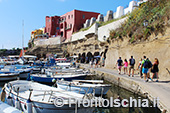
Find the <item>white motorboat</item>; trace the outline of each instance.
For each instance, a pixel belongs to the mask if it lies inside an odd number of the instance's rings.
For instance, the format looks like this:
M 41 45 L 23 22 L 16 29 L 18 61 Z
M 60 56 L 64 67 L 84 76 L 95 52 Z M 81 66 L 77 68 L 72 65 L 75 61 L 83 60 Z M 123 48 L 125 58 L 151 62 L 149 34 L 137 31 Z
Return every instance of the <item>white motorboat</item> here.
M 110 88 L 112 86 L 109 84 L 103 84 L 103 81 L 101 80 L 79 80 L 67 81 L 59 80 L 55 83 L 57 83 L 57 87 L 68 91 L 72 91 L 83 94 L 88 93 L 94 93 L 96 95 L 106 95 L 106 94 Z
M 76 104 L 75 99 L 77 100 L 81 100 L 86 97 L 84 96 L 86 95 L 79 94 L 72 92 L 65 91 L 61 89 L 53 87 L 30 81 L 18 80 L 17 80 L 5 84 L 4 88 L 5 88 L 6 97 L 7 101 L 8 104 L 13 105 L 16 103 L 15 106 L 16 108 L 20 109 L 25 112 L 28 112 L 28 109 L 30 113 L 76 113 L 74 112 L 81 113 L 92 113 L 94 109 L 94 107 L 83 107 L 81 103 L 81 106 L 77 107 L 77 102 Z M 63 106 L 61 107 L 56 107 L 54 104 L 56 103 L 55 99 L 60 99 L 64 99 L 64 101 L 61 101 Z M 71 102 L 71 106 L 69 106 L 69 101 Z M 93 98 L 97 98 L 95 97 L 91 97 L 91 99 Z
M 16 80 L 19 75 L 19 73 L 13 72 L 1 72 L 0 70 L 0 81 L 5 81 Z
M 42 69 L 42 73 L 45 73 L 49 75 L 53 73 L 74 73 L 79 74 L 86 73 L 86 74 L 89 72 L 82 69 L 78 69 L 73 67 L 66 67 L 54 66 L 56 67 L 51 67 Z
M 6 66 L 2 69 L 0 70 L 3 72 L 15 72 L 19 73 L 19 77 L 22 79 L 26 79 L 28 76 L 28 75 L 32 70 L 33 69 L 29 66 L 23 65 L 8 65 L 10 66 Z

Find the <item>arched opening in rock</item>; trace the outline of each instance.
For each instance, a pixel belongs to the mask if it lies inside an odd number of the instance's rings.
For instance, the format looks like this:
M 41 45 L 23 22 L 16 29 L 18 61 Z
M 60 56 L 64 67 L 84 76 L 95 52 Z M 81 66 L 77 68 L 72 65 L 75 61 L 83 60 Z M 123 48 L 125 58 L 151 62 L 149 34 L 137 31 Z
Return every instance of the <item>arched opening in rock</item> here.
M 87 53 L 87 58 L 86 63 L 89 63 L 93 57 L 92 53 L 90 52 Z
M 86 53 L 84 53 L 86 52 L 82 53 L 81 59 L 81 63 L 85 63 L 86 57 Z
M 100 54 L 100 52 L 96 52 L 95 51 L 94 56 L 99 56 Z

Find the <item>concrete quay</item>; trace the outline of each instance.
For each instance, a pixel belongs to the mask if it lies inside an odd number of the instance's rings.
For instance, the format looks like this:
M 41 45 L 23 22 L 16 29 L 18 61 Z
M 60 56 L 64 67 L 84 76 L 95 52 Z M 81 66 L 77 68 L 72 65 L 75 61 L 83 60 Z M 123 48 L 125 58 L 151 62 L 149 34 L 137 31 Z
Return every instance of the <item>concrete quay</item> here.
M 159 80 L 159 82 L 154 82 L 148 81 L 150 82 L 144 82 L 144 80 L 140 78 L 140 76 L 136 74 L 134 77 L 129 77 L 128 75 L 124 75 L 124 74 L 119 75 L 117 70 L 113 69 L 99 68 L 91 68 L 89 64 L 80 64 L 82 69 L 83 68 L 90 70 L 90 72 L 95 74 L 100 78 L 104 78 L 104 80 L 111 82 L 114 84 L 116 84 L 123 88 L 124 88 L 137 94 L 141 94 L 147 96 L 151 101 L 155 98 L 159 98 L 159 108 L 162 112 L 163 113 L 170 113 L 170 81 L 165 81 Z

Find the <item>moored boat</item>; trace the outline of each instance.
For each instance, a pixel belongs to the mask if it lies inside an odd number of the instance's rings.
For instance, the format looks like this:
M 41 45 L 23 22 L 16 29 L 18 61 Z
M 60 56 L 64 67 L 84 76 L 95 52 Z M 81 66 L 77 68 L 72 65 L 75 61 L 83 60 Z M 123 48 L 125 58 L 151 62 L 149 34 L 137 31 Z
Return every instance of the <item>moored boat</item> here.
M 5 81 L 16 80 L 19 75 L 19 73 L 14 72 L 16 73 L 10 72 L 1 72 L 0 70 L 0 81 Z
M 57 87 L 68 91 L 72 91 L 83 94 L 88 93 L 94 93 L 96 95 L 106 95 L 106 94 L 110 88 L 112 86 L 109 84 L 103 84 L 103 81 L 101 80 L 79 80 L 67 81 L 59 80 L 55 83 L 57 83 Z
M 28 110 L 33 111 L 30 113 L 76 113 L 74 112 L 80 113 L 84 113 L 89 112 L 87 113 L 92 113 L 94 109 L 93 107 L 84 107 L 81 105 L 80 107 L 76 107 L 76 104 L 75 99 L 81 99 L 85 98 L 85 95 L 79 94 L 72 92 L 65 91 L 61 89 L 52 87 L 38 83 L 30 81 L 17 80 L 5 84 L 4 89 L 5 87 L 6 99 L 10 98 L 9 104 L 13 104 L 14 105 L 14 103 L 18 102 L 18 104 L 15 104 L 15 107 L 22 110 L 22 111 L 27 112 Z M 64 99 L 62 107 L 56 107 L 56 102 L 55 102 L 57 98 Z M 69 107 L 69 101 L 67 101 L 71 98 L 73 100 L 70 100 L 72 104 Z M 97 97 L 93 97 L 90 99 L 95 98 Z
M 52 81 L 54 80 L 52 79 L 59 80 L 63 79 L 68 81 L 77 80 L 86 79 L 84 78 L 88 75 L 86 74 L 81 74 L 67 73 L 58 73 L 54 75 L 40 74 L 31 74 L 30 77 L 31 80 L 42 83 L 54 83 Z

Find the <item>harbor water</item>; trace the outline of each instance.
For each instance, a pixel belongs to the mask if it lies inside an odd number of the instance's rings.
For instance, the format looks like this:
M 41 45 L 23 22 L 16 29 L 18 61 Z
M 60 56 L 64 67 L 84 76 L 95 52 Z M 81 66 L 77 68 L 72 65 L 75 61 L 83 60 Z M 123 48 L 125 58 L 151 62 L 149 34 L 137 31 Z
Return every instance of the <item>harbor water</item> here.
M 148 108 L 136 107 L 137 108 L 133 107 L 117 107 L 119 108 L 113 107 L 106 107 L 108 108 L 104 107 L 105 108 L 101 107 L 101 108 L 99 107 L 95 109 L 93 113 L 161 113 L 161 111 L 157 108 L 151 108 L 153 107 Z M 135 99 L 138 99 L 138 97 L 145 98 L 140 96 L 140 95 L 133 94 L 133 93 L 128 91 L 113 84 L 112 85 L 106 96 L 104 96 L 104 98 L 109 99 L 111 97 L 113 97 L 115 99 L 119 97 L 122 99 L 129 99 L 131 97 Z M 0 82 L 0 90 L 2 89 L 5 83 L 4 82 Z M 105 82 L 109 83 L 106 81 L 105 81 Z M 149 104 L 152 105 L 152 103 Z

